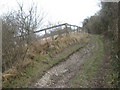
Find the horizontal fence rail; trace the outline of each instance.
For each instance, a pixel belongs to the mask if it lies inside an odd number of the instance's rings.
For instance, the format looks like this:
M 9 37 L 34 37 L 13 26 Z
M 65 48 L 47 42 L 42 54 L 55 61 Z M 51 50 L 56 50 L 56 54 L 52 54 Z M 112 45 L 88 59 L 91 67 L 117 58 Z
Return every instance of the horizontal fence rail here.
M 50 27 L 46 28 L 36 31 L 31 32 L 29 35 L 36 33 L 44 32 L 45 34 L 44 33 L 43 37 L 47 37 L 51 36 L 46 34 L 48 34 L 47 31 L 52 32 L 56 31 L 54 30 L 55 28 L 57 33 L 56 34 L 51 33 L 52 37 L 54 35 L 60 34 L 60 31 L 61 33 L 64 29 L 64 33 L 68 34 L 70 32 L 83 32 L 81 27 L 76 25 L 72 25 L 67 23 L 63 23 L 65 24 L 61 24 Z M 25 35 L 17 36 L 14 38 L 19 37 L 28 36 L 28 34 Z M 57 32 L 57 28 L 62 29 Z M 63 27 L 64 26 L 63 30 L 61 27 Z M 49 30 L 52 29 L 51 31 Z M 63 33 L 62 32 L 62 34 L 63 34 Z
M 36 31 L 33 32 L 35 33 L 43 31 L 54 28 L 62 26 L 73 26 L 78 28 L 82 28 L 81 27 L 74 25 L 72 25 L 66 23 L 62 24 L 54 26 L 40 30 Z

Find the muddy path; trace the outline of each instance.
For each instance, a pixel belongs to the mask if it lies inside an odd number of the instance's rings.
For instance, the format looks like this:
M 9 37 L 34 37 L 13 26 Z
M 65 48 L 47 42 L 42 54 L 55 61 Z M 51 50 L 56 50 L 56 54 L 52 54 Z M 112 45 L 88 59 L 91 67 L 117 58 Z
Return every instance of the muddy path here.
M 89 60 L 90 56 L 91 57 L 95 50 L 97 50 L 98 46 L 94 39 L 92 38 L 90 38 L 90 42 L 83 48 L 76 52 L 72 55 L 66 60 L 53 67 L 45 73 L 46 74 L 34 84 L 34 87 L 39 88 L 71 88 L 70 83 L 69 81 L 76 76 L 79 71 L 80 73 L 80 69 L 86 60 Z

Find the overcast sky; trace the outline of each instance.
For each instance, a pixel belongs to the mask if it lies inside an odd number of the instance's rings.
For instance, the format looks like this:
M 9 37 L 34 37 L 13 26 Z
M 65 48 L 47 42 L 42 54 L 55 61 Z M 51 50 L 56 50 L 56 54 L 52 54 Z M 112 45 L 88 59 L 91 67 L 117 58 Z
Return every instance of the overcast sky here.
M 30 5 L 31 1 L 34 1 L 38 6 L 38 10 L 42 10 L 42 12 L 44 12 L 46 16 L 45 21 L 44 19 L 44 24 L 48 24 L 48 22 L 50 22 L 54 24 L 58 22 L 63 23 L 67 23 L 75 25 L 81 25 L 81 23 L 85 18 L 90 16 L 93 15 L 100 10 L 100 7 L 97 5 L 101 2 L 98 0 L 17 0 L 17 1 L 22 2 L 27 6 Z M 16 9 L 17 3 L 16 4 L 16 0 L 0 0 L 0 11 L 1 9 L 0 16 L 3 12 L 4 13 L 11 10 L 12 9 Z

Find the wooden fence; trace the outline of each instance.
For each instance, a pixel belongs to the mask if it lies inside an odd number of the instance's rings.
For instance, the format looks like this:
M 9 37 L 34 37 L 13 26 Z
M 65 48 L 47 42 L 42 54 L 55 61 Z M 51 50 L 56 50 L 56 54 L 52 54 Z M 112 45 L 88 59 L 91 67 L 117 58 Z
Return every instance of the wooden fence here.
M 29 36 L 31 37 L 32 34 L 36 34 L 40 35 L 42 32 L 42 35 L 40 37 L 44 39 L 51 37 L 53 41 L 55 38 L 56 40 L 56 37 L 64 35 L 66 35 L 66 36 L 70 34 L 68 33 L 79 33 L 77 32 L 81 33 L 85 33 L 84 32 L 81 27 L 80 27 L 76 25 L 73 25 L 67 23 L 61 24 L 46 28 L 39 30 L 33 32 L 28 35 L 24 35 L 25 38 L 26 36 L 30 37 Z M 20 38 L 20 37 L 24 37 L 23 36 L 16 36 Z
M 80 32 L 82 33 L 83 32 L 81 27 L 74 25 L 69 24 L 67 23 L 63 23 L 65 24 L 61 24 L 50 27 L 46 28 L 36 31 L 33 32 L 36 33 L 42 33 L 40 32 L 45 33 L 41 36 L 44 38 L 50 37 L 51 36 L 54 40 L 54 36 L 59 36 L 65 34 L 67 35 L 71 32 L 77 33 Z

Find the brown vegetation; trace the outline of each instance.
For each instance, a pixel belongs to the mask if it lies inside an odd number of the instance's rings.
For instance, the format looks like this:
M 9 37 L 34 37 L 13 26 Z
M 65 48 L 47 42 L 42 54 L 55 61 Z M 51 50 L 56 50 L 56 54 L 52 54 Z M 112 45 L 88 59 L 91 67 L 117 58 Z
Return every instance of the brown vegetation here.
M 85 30 L 89 33 L 94 34 L 98 34 L 104 36 L 105 39 L 109 39 L 110 40 L 112 44 L 111 49 L 112 47 L 112 51 L 111 55 L 113 58 L 112 57 L 113 61 L 112 59 L 113 63 L 112 64 L 117 77 L 113 79 L 116 81 L 114 83 L 116 87 L 119 87 L 120 85 L 120 78 L 119 80 L 120 74 L 120 57 L 119 59 L 120 55 L 119 57 L 120 47 L 119 48 L 120 44 L 120 36 L 119 38 L 120 34 L 119 36 L 120 30 L 119 31 L 120 27 L 119 29 L 120 23 L 120 1 L 119 3 L 115 2 L 101 2 L 101 10 L 93 16 L 89 17 L 91 18 L 86 18 L 83 22 L 83 29 Z

